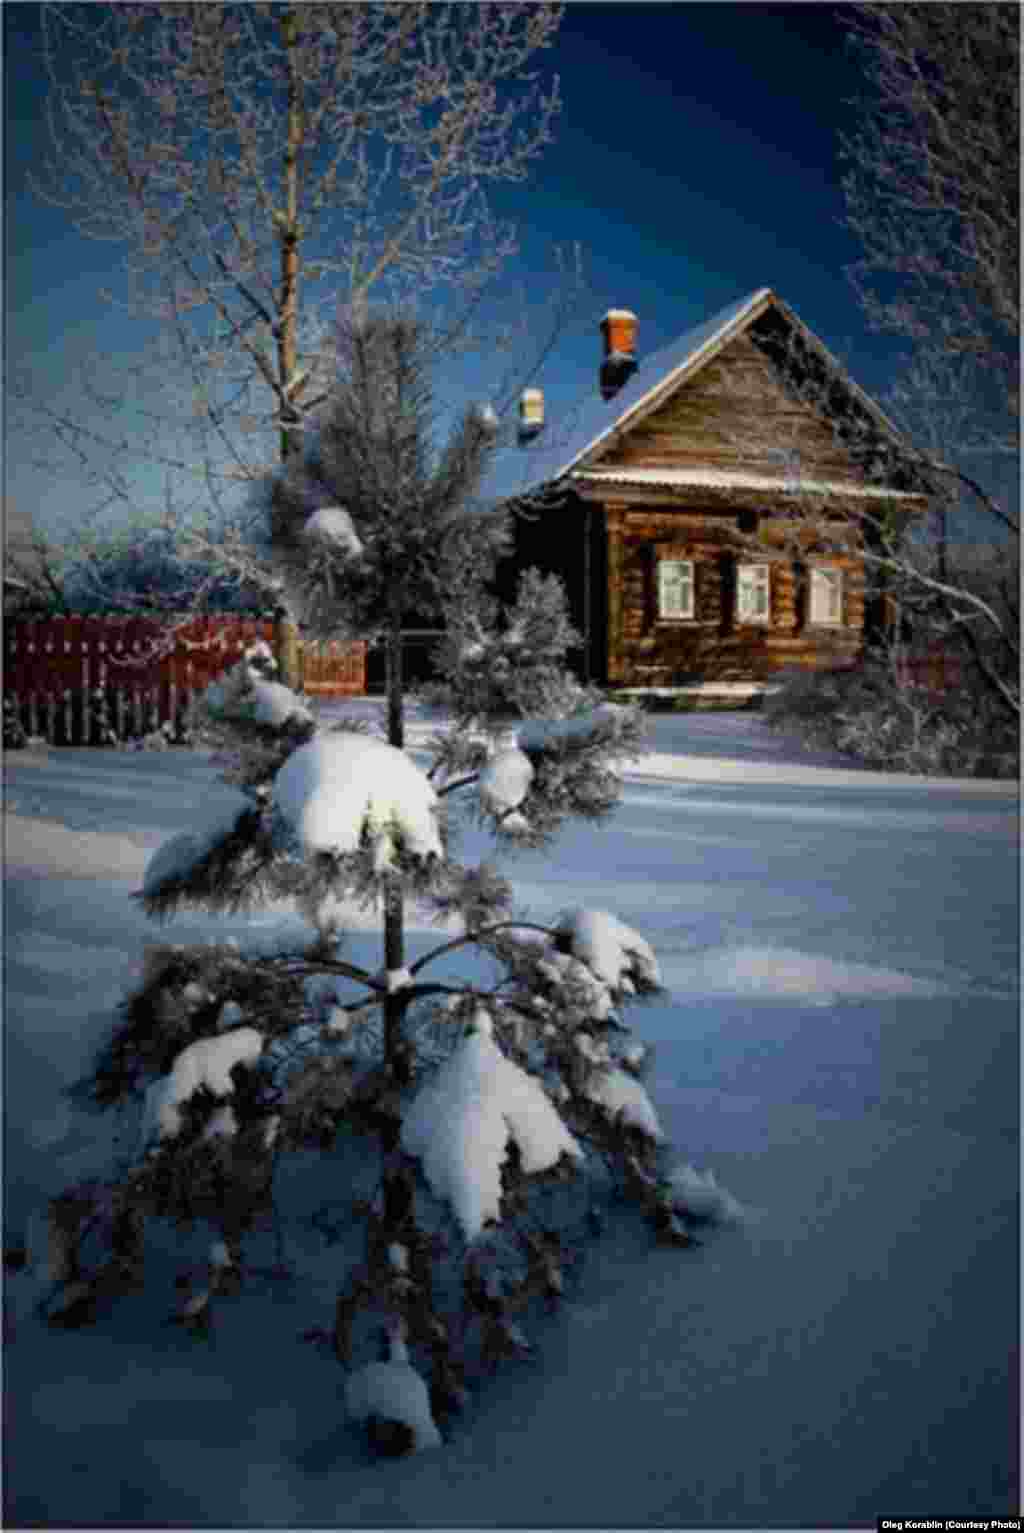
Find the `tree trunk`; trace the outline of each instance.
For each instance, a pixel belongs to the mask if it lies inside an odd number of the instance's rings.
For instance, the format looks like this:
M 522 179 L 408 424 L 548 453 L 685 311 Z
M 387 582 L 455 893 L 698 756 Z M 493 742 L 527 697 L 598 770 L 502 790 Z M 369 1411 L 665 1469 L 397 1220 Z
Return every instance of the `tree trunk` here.
M 302 680 L 298 628 L 294 620 L 286 610 L 279 608 L 276 621 L 275 647 L 279 678 L 284 685 L 295 691 L 301 690 Z
M 388 648 L 387 683 L 388 743 L 397 750 L 404 747 L 401 614 L 395 610 L 392 614 L 387 641 Z M 400 970 L 404 964 L 404 904 L 401 889 L 392 885 L 388 890 L 385 901 L 384 920 L 385 970 Z M 402 1019 L 405 1008 L 400 995 L 388 995 L 384 1007 L 385 1029 L 385 1063 L 389 1071 L 394 1071 Z
M 287 427 L 298 422 L 299 412 L 290 406 L 292 391 L 296 386 L 297 354 L 296 334 L 297 330 L 299 268 L 298 182 L 298 161 L 303 135 L 303 116 L 301 90 L 293 55 L 298 38 L 299 23 L 295 10 L 289 9 L 281 19 L 282 37 L 288 57 L 288 124 L 284 163 L 285 210 L 274 219 L 278 224 L 281 247 L 280 325 L 278 335 L 278 362 L 279 374 L 287 403 L 282 403 L 281 457 L 283 462 L 301 449 L 301 436 Z
M 404 730 L 403 697 L 404 689 L 401 620 L 399 615 L 393 615 L 387 641 L 387 665 L 386 680 L 388 719 L 388 743 L 398 749 L 404 749 Z

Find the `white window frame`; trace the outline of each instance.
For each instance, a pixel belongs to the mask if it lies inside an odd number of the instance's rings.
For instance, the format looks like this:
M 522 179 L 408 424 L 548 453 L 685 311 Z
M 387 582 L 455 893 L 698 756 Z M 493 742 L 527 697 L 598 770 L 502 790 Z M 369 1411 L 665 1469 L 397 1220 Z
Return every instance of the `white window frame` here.
M 812 568 L 810 574 L 809 622 L 816 626 L 838 627 L 843 625 L 843 611 L 844 595 L 842 570 L 832 567 L 821 566 Z
M 771 621 L 771 589 L 770 564 L 765 563 L 738 564 L 736 590 L 736 622 L 744 624 L 768 625 Z M 759 612 L 750 610 L 750 597 L 761 592 L 765 595 L 765 611 Z
M 695 616 L 695 565 L 692 559 L 659 558 L 657 565 L 657 613 L 659 620 L 692 620 Z M 675 599 L 681 584 L 683 588 L 683 599 L 681 603 Z M 688 573 L 681 578 L 675 573 L 681 569 Z

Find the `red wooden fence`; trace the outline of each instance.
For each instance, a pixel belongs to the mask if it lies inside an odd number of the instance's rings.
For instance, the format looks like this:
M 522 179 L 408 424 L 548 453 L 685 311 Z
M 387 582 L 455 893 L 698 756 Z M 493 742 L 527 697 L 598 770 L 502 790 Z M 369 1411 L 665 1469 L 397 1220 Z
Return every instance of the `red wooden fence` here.
M 278 629 L 273 619 L 226 615 L 181 621 L 127 617 L 79 617 L 7 620 L 4 630 L 4 693 L 29 734 L 44 736 L 50 744 L 102 744 L 102 705 L 119 738 L 147 733 L 180 718 L 196 694 L 238 661 L 246 649 L 260 639 L 277 649 Z M 359 695 L 365 692 L 365 642 L 305 641 L 300 645 L 304 690 L 316 698 Z

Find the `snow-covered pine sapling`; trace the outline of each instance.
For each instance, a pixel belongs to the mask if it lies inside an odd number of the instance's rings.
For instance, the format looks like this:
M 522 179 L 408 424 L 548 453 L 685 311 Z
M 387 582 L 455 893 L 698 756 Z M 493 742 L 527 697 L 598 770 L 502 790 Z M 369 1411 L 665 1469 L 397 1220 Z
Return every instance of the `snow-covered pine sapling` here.
M 467 1403 L 466 1382 L 501 1361 L 535 1356 L 528 1332 L 530 1307 L 558 1304 L 582 1236 L 599 1232 L 609 1175 L 659 1232 L 675 1216 L 662 1126 L 640 1078 L 645 1056 L 622 1017 L 627 1005 L 660 990 L 658 960 L 643 937 L 607 910 L 581 909 L 535 922 L 514 911 L 512 888 L 496 860 L 524 845 L 546 847 L 568 818 L 600 819 L 616 805 L 620 765 L 640 748 L 639 718 L 580 687 L 565 666 L 572 635 L 561 586 L 529 572 L 508 612 L 488 595 L 485 582 L 501 544 L 497 520 L 468 510 L 496 440 L 471 410 L 440 453 L 433 452 L 428 355 L 415 324 L 391 320 L 358 325 L 343 336 L 337 392 L 304 464 L 269 486 L 267 549 L 280 551 L 282 577 L 316 629 L 355 619 L 389 647 L 387 739 L 347 723 L 320 729 L 302 700 L 271 679 L 258 652 L 207 693 L 202 711 L 238 803 L 158 849 L 139 896 L 148 914 L 165 917 L 188 905 L 235 913 L 265 899 L 290 899 L 313 928 L 311 942 L 283 952 L 225 943 L 154 947 L 84 1090 L 101 1107 L 135 1101 L 143 1110 L 138 1152 L 103 1194 L 137 1217 L 206 1221 L 217 1257 L 181 1313 L 185 1325 L 204 1323 L 222 1295 L 246 1291 L 249 1231 L 268 1210 L 283 1220 L 281 1158 L 303 1151 L 351 1155 L 363 1143 L 372 1192 L 349 1206 L 363 1237 L 361 1255 L 342 1245 L 343 1220 L 318 1226 L 346 1253 L 332 1315 L 308 1316 L 315 1337 L 330 1323 L 335 1356 L 349 1370 L 348 1409 L 383 1453 L 437 1446 L 438 1426 Z M 400 629 L 425 611 L 447 623 L 437 695 L 451 717 L 424 766 L 405 751 Z M 494 860 L 467 866 L 456 855 L 463 805 L 493 832 Z M 344 939 L 368 907 L 379 914 L 383 941 L 370 963 L 345 954 Z M 448 928 L 426 951 L 408 951 L 403 916 L 409 902 Z M 78 1248 L 81 1192 L 61 1270 L 87 1286 L 91 1276 Z M 374 1325 L 386 1329 L 385 1356 L 366 1362 Z

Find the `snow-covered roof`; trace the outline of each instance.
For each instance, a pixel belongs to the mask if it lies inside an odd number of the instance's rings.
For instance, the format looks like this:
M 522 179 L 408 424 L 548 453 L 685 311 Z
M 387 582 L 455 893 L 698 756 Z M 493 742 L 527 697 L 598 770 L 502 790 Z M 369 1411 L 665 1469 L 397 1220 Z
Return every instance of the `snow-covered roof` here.
M 903 499 L 921 499 L 919 495 L 891 490 L 883 486 L 789 478 L 779 479 L 747 472 L 706 468 L 639 467 L 625 466 L 605 469 L 598 468 L 573 471 L 570 476 L 573 482 L 590 485 L 611 484 L 632 487 L 677 489 L 691 487 L 704 488 L 745 489 L 761 492 L 834 495 L 883 498 L 887 501 Z
M 480 490 L 481 501 L 506 501 L 566 477 L 613 433 L 627 429 L 683 381 L 717 354 L 726 343 L 773 305 L 826 362 L 882 429 L 895 435 L 895 429 L 876 403 L 853 382 L 825 346 L 769 288 L 761 288 L 731 303 L 656 352 L 639 356 L 637 369 L 609 402 L 602 399 L 596 378 L 567 420 L 551 422 L 545 432 L 532 442 L 499 452 Z
M 723 343 L 735 328 L 772 297 L 769 289 L 761 289 L 733 303 L 656 352 L 639 358 L 637 370 L 608 403 L 600 395 L 596 375 L 566 426 L 553 422 L 534 442 L 499 453 L 479 492 L 482 500 L 503 500 L 559 479 L 610 432 L 621 427 L 647 403 L 650 396 L 675 383 L 690 368 Z

